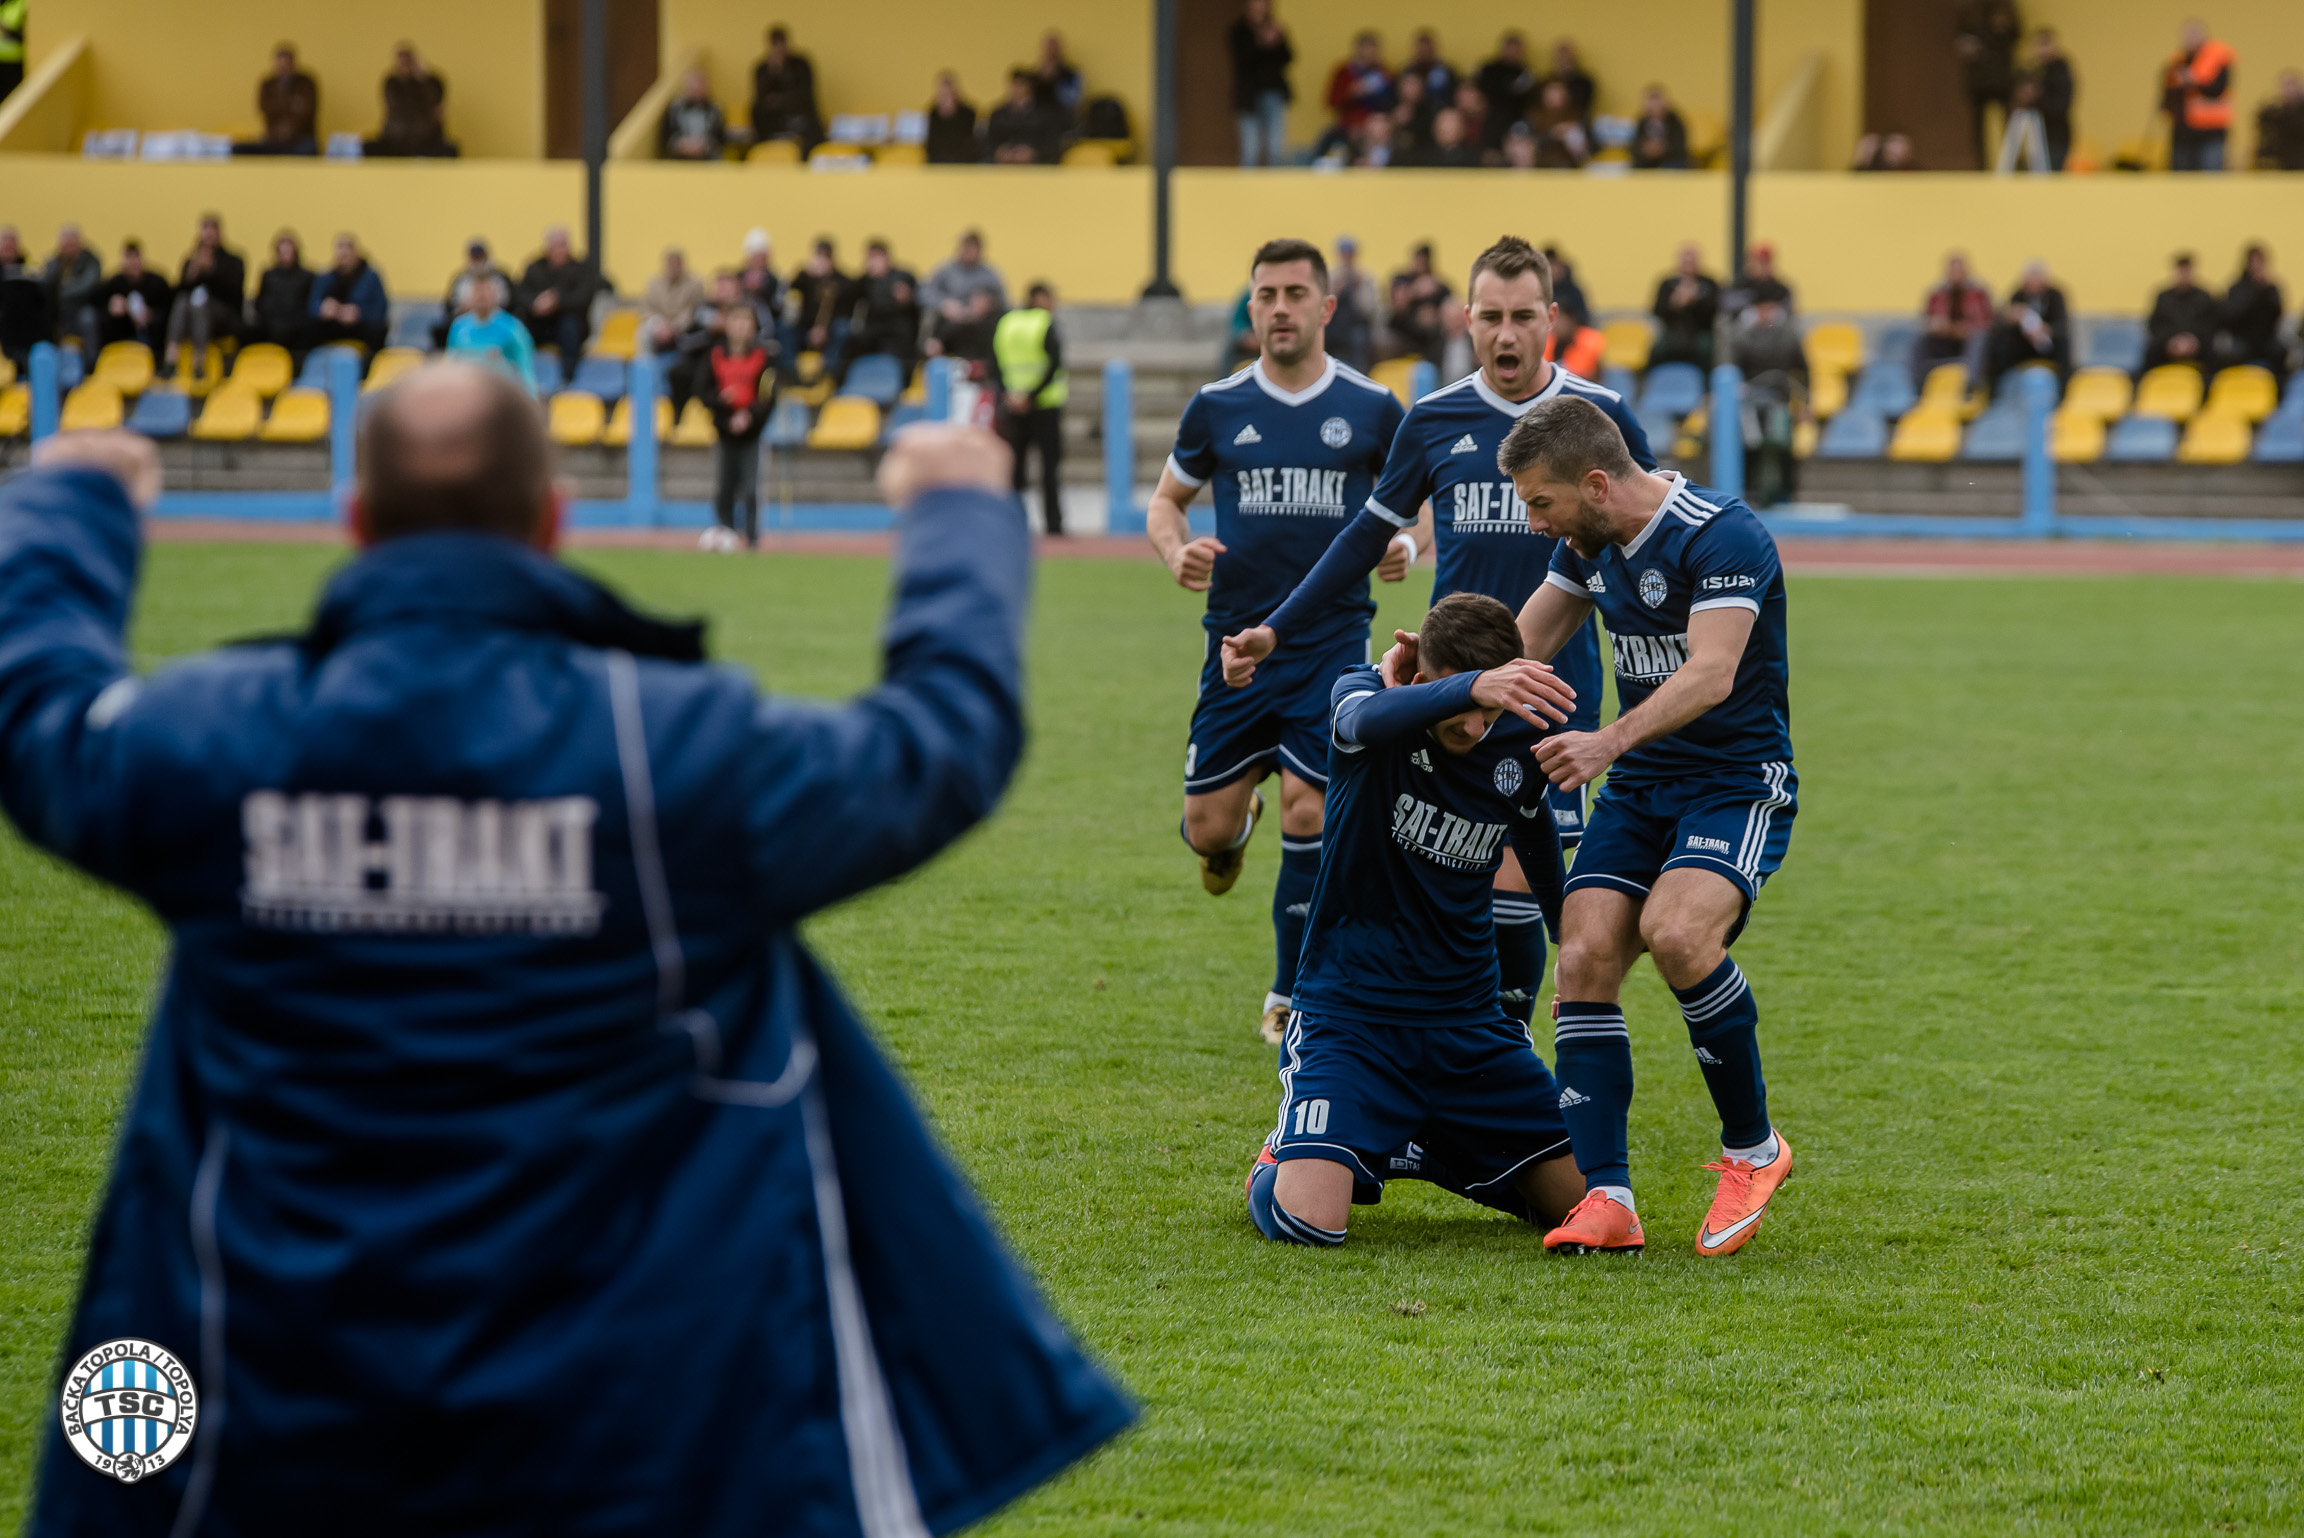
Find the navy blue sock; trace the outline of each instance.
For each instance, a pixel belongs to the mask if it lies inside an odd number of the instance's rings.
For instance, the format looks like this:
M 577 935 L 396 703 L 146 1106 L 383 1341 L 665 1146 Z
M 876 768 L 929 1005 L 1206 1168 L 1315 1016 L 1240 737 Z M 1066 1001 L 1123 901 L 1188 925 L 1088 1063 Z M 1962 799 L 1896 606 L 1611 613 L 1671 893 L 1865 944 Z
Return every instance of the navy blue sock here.
M 1605 1185 L 1630 1187 L 1627 1122 L 1634 1085 L 1629 1036 L 1619 1003 L 1572 1002 L 1563 1000 L 1557 1003 L 1555 1075 L 1561 1087 L 1559 1107 L 1570 1134 L 1574 1156 L 1589 1188 Z
M 1280 868 L 1274 891 L 1273 917 L 1276 951 L 1276 973 L 1271 992 L 1283 998 L 1292 998 L 1312 893 L 1319 871 L 1321 840 L 1319 836 L 1301 837 L 1282 835 Z
M 1504 1013 L 1526 1025 L 1531 1024 L 1545 969 L 1546 947 L 1541 909 L 1534 896 L 1497 890 L 1492 896 L 1492 913 L 1499 978 L 1499 1003 Z
M 1698 1063 L 1722 1120 L 1724 1146 L 1747 1149 L 1765 1142 L 1771 1132 L 1756 1036 L 1758 1009 L 1746 980 L 1731 956 L 1703 980 L 1688 989 L 1676 989 Z
M 1328 1230 L 1303 1222 L 1277 1203 L 1273 1196 L 1279 1165 L 1275 1164 L 1257 1164 L 1252 1170 L 1247 1193 L 1247 1203 L 1252 1219 L 1262 1234 L 1271 1241 L 1321 1247 L 1337 1247 L 1345 1241 L 1346 1232 Z

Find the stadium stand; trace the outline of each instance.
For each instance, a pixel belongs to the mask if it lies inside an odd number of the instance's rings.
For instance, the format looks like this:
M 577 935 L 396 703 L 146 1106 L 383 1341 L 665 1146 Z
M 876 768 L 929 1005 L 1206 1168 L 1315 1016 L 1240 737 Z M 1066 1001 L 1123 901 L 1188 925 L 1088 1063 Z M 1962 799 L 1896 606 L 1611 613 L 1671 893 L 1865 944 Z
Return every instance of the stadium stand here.
M 114 384 L 99 378 L 90 378 L 74 388 L 64 397 L 61 408 L 60 425 L 63 431 L 98 430 L 121 427 L 125 416 L 122 393 Z
M 606 407 L 599 396 L 580 390 L 565 390 L 550 397 L 548 412 L 549 432 L 554 442 L 564 447 L 582 447 L 598 443 L 606 424 Z
M 871 449 L 880 438 L 881 416 L 879 407 L 870 400 L 855 395 L 836 395 L 826 402 L 807 441 L 807 446 L 816 450 L 843 451 Z
M 148 390 L 139 397 L 124 424 L 128 430 L 159 440 L 170 440 L 186 436 L 192 421 L 192 402 L 189 396 L 175 388 L 161 387 Z
M 277 443 L 307 443 L 320 441 L 328 435 L 331 418 L 330 398 L 324 390 L 300 385 L 282 393 L 274 402 L 270 413 L 257 433 L 259 441 Z
M 234 379 L 210 394 L 190 430 L 192 439 L 209 442 L 243 442 L 254 438 L 263 425 L 266 398 L 252 385 L 243 384 L 235 374 Z
M 2166 418 L 2131 415 L 2114 424 L 2109 434 L 2104 457 L 2109 461 L 2133 463 L 2160 463 L 2172 458 L 2180 441 L 2177 422 Z

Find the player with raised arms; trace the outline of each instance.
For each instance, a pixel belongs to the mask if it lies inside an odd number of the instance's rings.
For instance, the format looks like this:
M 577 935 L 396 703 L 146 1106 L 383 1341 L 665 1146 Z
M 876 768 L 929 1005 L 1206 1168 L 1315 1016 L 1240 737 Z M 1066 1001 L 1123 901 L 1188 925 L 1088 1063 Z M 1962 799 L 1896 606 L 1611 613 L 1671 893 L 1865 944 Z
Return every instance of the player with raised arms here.
M 1374 611 L 1362 568 L 1355 583 L 1340 583 L 1322 605 L 1305 607 L 1290 657 L 1246 690 L 1225 687 L 1218 642 L 1273 609 L 1313 567 L 1373 488 L 1404 413 L 1393 393 L 1326 354 L 1322 334 L 1335 306 L 1322 253 L 1308 241 L 1268 241 L 1251 258 L 1249 312 L 1260 355 L 1252 365 L 1202 388 L 1188 405 L 1147 514 L 1147 535 L 1180 586 L 1207 593 L 1205 661 L 1185 764 L 1184 840 L 1200 857 L 1203 888 L 1219 896 L 1234 886 L 1264 801 L 1256 785 L 1277 767 L 1280 774 L 1282 856 L 1273 901 L 1277 972 L 1258 1027 L 1267 1041 L 1277 1042 L 1289 1007 L 1307 904 L 1319 863 L 1330 685 L 1342 669 L 1368 660 L 1368 626 Z M 1389 582 L 1403 579 L 1416 553 L 1413 536 L 1390 529 L 1378 574 Z M 1185 508 L 1202 485 L 1213 485 L 1216 525 L 1213 536 L 1192 537 Z
M 1374 494 L 1289 602 L 1224 643 L 1227 680 L 1245 683 L 1298 646 L 1312 619 L 1333 604 L 1333 594 L 1359 583 L 1428 501 L 1433 511 L 1436 549 L 1435 602 L 1455 592 L 1481 592 L 1516 612 L 1544 582 L 1555 540 L 1531 526 L 1511 481 L 1497 470 L 1496 451 L 1512 425 L 1540 402 L 1567 397 L 1587 400 L 1616 422 L 1636 463 L 1651 470 L 1656 464 L 1639 424 L 1622 396 L 1549 361 L 1546 356 L 1557 318 L 1549 262 L 1525 240 L 1505 235 L 1474 259 L 1467 289 L 1468 326 L 1478 370 L 1415 403 L 1406 417 Z M 1531 1021 L 1544 970 L 1544 938 L 1526 881 L 1508 851 L 1498 873 L 1494 910 L 1501 984 L 1507 1011 Z M 1576 730 L 1595 730 L 1602 691 L 1596 628 L 1587 623 L 1552 661 L 1577 696 Z M 1575 847 L 1585 827 L 1583 791 L 1553 787 L 1547 793 L 1564 846 Z
M 1484 595 L 1457 593 L 1436 604 L 1425 619 L 1413 682 L 1387 687 L 1374 668 L 1351 668 L 1334 686 L 1327 831 L 1283 1053 L 1279 1120 L 1245 1181 L 1250 1216 L 1267 1239 L 1328 1247 L 1343 1243 L 1351 1204 L 1379 1201 L 1387 1177 L 1423 1178 L 1547 1227 L 1583 1195 L 1555 1082 L 1534 1049 L 1527 1024 L 1501 1010 L 1490 918 L 1493 875 L 1509 843 L 1535 888 L 1534 901 L 1556 915 L 1562 887 L 1560 844 L 1531 751 L 1546 728 L 1568 719 L 1575 701 L 1550 668 L 1525 660 L 1511 610 Z
M 1599 610 L 1611 637 L 1621 713 L 1602 731 L 1562 731 L 1540 742 L 1535 755 L 1554 785 L 1575 789 L 1608 772 L 1566 889 L 1555 1011 L 1560 1104 L 1589 1194 L 1544 1243 L 1553 1251 L 1639 1249 L 1644 1239 L 1630 1189 L 1626 1126 L 1634 1074 L 1619 990 L 1644 949 L 1678 999 L 1697 1060 L 1723 1124 L 1718 1186 L 1696 1240 L 1700 1256 L 1727 1256 L 1751 1240 L 1794 1162 L 1790 1143 L 1771 1124 L 1756 1037 L 1758 1007 L 1729 950 L 1785 852 L 1797 804 L 1788 715 L 1785 586 L 1770 533 L 1741 500 L 1637 467 L 1611 419 L 1587 402 L 1565 398 L 1541 404 L 1515 424 L 1498 455 L 1536 527 L 1560 539 L 1547 578 L 1518 616 L 1526 656 L 1551 657 Z M 1408 641 L 1387 661 L 1395 674 L 1412 664 L 1417 645 Z

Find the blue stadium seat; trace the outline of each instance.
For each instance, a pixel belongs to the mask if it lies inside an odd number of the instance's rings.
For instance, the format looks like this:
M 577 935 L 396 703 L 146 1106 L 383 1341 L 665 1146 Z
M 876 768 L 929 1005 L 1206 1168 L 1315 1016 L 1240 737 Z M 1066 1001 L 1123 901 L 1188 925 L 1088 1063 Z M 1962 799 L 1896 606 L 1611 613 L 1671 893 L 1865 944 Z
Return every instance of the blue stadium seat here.
M 2284 410 L 2265 421 L 2257 432 L 2251 457 L 2257 464 L 2304 464 L 2304 415 Z
M 1960 458 L 1967 461 L 1986 462 L 2012 462 L 2022 459 L 2025 442 L 2025 414 L 2020 404 L 2008 403 L 1994 406 L 1977 417 L 1968 428 L 1962 443 Z
M 795 449 L 804 445 L 811 425 L 811 414 L 806 402 L 796 398 L 788 397 L 779 401 L 763 431 L 763 440 L 769 447 L 777 449 Z
M 395 307 L 386 345 L 432 351 L 434 346 L 432 333 L 443 317 L 444 309 L 440 302 L 416 301 Z
M 1899 418 L 1917 402 L 1917 393 L 1903 360 L 1882 359 L 1865 367 L 1851 396 L 1850 405 L 1865 408 L 1889 418 Z
M 1889 440 L 1889 427 L 1887 419 L 1874 410 L 1860 404 L 1854 404 L 1837 415 L 1825 426 L 1818 443 L 1816 457 L 1831 459 L 1877 459 L 1885 456 Z
M 1651 451 L 1661 458 L 1669 456 L 1678 435 L 1678 423 L 1671 414 L 1641 409 L 1634 414 L 1648 441 Z
M 60 395 L 75 388 L 84 381 L 87 367 L 85 359 L 77 348 L 58 348 L 57 355 L 58 389 Z
M 620 359 L 591 354 L 584 357 L 567 383 L 567 388 L 595 395 L 612 405 L 624 396 L 627 386 L 627 364 Z
M 565 383 L 560 359 L 556 350 L 544 349 L 536 353 L 534 363 L 539 399 L 547 399 L 560 391 Z
M 869 354 L 854 360 L 841 387 L 842 393 L 863 396 L 884 410 L 894 405 L 905 386 L 900 360 L 889 354 Z
M 1995 388 L 1993 400 L 1996 405 L 2017 403 L 2022 400 L 2023 379 L 2030 373 L 2043 371 L 2043 366 L 2035 364 L 2014 368 L 2002 375 Z M 2061 400 L 2062 388 L 2060 383 L 2053 400 Z M 2051 370 L 2050 377 L 2055 378 Z
M 905 427 L 927 419 L 927 408 L 924 402 L 904 402 L 896 406 L 885 417 L 881 441 L 884 446 L 891 440 L 895 433 Z
M 1886 364 L 1908 371 L 1914 346 L 1919 335 L 1920 327 L 1918 321 L 1899 319 L 1883 323 L 1874 333 L 1866 355 L 1875 367 Z
M 188 396 L 172 388 L 154 387 L 140 396 L 124 424 L 127 430 L 155 439 L 182 438 L 189 430 L 192 418 L 191 403 Z
M 2086 322 L 2079 364 L 2086 367 L 2109 367 L 2132 373 L 2141 368 L 2146 350 L 2146 331 L 2143 322 L 2125 317 L 2100 317 Z
M 1703 373 L 1694 364 L 1672 362 L 1655 366 L 1649 371 L 1639 403 L 1640 412 L 1667 414 L 1675 418 L 1685 415 L 1704 401 L 1706 391 Z
M 2304 408 L 2304 370 L 2300 370 L 2289 377 L 2282 401 L 2282 408 Z
M 329 360 L 334 354 L 353 350 L 339 343 L 316 348 L 308 354 L 296 382 L 299 388 L 328 389 Z
M 2158 463 L 2172 459 L 2178 445 L 2181 430 L 2178 423 L 2164 419 L 2129 416 L 2116 423 L 2108 436 L 2105 457 L 2108 461 Z
M 1638 392 L 1638 375 L 1631 369 L 1618 366 L 1603 368 L 1601 383 L 1628 401 L 1635 399 Z

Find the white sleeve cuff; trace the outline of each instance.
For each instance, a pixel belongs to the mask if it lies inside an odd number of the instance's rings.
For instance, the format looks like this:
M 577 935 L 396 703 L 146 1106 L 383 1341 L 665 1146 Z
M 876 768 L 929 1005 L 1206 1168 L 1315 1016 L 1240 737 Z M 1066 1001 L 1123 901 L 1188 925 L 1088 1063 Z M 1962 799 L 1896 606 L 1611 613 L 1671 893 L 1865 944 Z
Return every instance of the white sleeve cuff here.
M 1546 585 L 1554 586 L 1578 598 L 1588 602 L 1592 599 L 1589 590 L 1584 586 L 1556 571 L 1547 571 L 1545 581 Z
M 1205 483 L 1204 479 L 1192 475 L 1183 469 L 1173 453 L 1166 460 L 1165 470 L 1187 487 L 1194 490 L 1200 489 Z
M 1402 517 L 1384 506 L 1371 496 L 1365 504 L 1366 509 L 1397 528 L 1404 530 L 1411 528 L 1416 521 L 1414 517 Z
M 1691 615 L 1709 610 L 1727 608 L 1740 608 L 1758 614 L 1761 605 L 1755 600 L 1743 597 L 1718 597 L 1691 604 L 1689 611 Z

